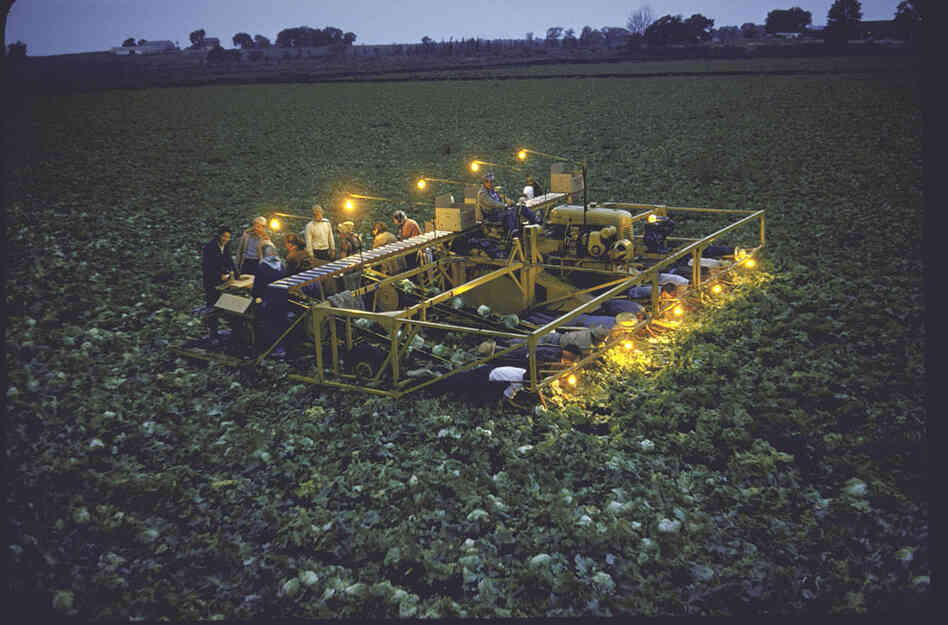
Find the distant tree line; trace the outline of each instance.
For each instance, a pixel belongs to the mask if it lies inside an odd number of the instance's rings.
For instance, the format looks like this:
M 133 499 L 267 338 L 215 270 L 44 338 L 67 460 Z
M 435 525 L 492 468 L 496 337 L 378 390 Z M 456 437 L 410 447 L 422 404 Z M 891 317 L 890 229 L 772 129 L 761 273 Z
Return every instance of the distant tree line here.
M 643 43 L 655 46 L 679 44 L 697 44 L 715 39 L 727 43 L 745 39 L 761 39 L 765 34 L 804 33 L 812 23 L 812 14 L 796 6 L 788 9 L 774 9 L 768 12 L 763 26 L 748 22 L 739 26 L 724 26 L 714 30 L 714 20 L 699 14 L 688 16 L 667 14 L 654 20 L 650 6 L 644 5 L 630 13 L 625 27 L 604 26 L 597 29 L 586 25 L 578 33 L 572 28 L 553 26 L 547 29 L 542 40 L 529 31 L 523 40 L 509 40 L 472 38 L 437 42 L 425 35 L 419 44 L 395 44 L 376 48 L 372 52 L 395 55 L 475 56 L 519 49 L 526 51 L 537 48 L 588 49 L 628 45 L 634 48 Z M 270 48 L 299 48 L 352 45 L 356 40 L 356 34 L 330 26 L 321 29 L 306 26 L 281 29 L 273 43 L 264 35 L 238 31 L 231 39 L 234 47 L 244 50 L 262 50 Z M 827 41 L 844 41 L 853 38 L 862 16 L 860 0 L 834 0 L 827 14 L 827 24 L 823 34 Z M 899 36 L 904 39 L 916 38 L 928 0 L 902 0 L 898 5 L 894 19 Z M 189 34 L 192 49 L 206 48 L 207 39 L 205 29 L 197 29 Z M 13 58 L 26 56 L 26 44 L 18 42 L 5 47 L 7 55 Z M 128 48 L 145 44 L 146 40 L 129 37 L 121 45 Z M 232 59 L 240 56 L 212 50 L 214 60 Z M 7 11 L 14 0 L 0 0 L 7 3 Z
M 351 45 L 357 38 L 353 32 L 344 32 L 337 28 L 329 26 L 323 29 L 301 26 L 294 28 L 288 28 L 280 31 L 277 36 L 276 47 L 282 48 L 303 47 L 314 47 L 327 46 L 336 44 Z

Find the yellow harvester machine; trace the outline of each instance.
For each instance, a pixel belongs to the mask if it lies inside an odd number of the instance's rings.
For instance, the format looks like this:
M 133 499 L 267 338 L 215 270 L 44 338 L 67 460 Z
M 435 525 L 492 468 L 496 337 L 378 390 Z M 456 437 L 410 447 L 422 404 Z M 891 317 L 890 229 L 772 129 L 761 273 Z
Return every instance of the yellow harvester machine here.
M 716 292 L 734 271 L 753 266 L 764 241 L 764 211 L 677 207 L 621 202 L 584 203 L 583 178 L 557 164 L 551 174 L 551 192 L 527 202 L 527 207 L 543 216 L 541 225 L 527 225 L 525 219 L 511 232 L 498 223 L 479 220 L 471 187 L 461 203 L 444 194 L 435 199 L 435 222 L 421 235 L 349 256 L 273 282 L 267 288 L 267 300 L 280 312 L 276 319 L 263 320 L 239 283 L 226 286 L 212 313 L 227 319 L 233 331 L 230 343 L 216 349 L 196 340 L 174 350 L 181 355 L 240 366 L 256 366 L 278 346 L 287 350 L 293 380 L 399 398 L 484 364 L 508 364 L 511 353 L 522 357 L 525 390 L 540 394 L 549 385 L 599 357 L 603 353 L 660 325 L 674 324 L 674 310 Z M 546 335 L 571 331 L 602 323 L 610 332 L 570 367 L 538 359 L 537 352 Z M 617 300 L 637 302 L 639 313 L 603 317 L 604 306 Z M 261 323 L 278 323 L 278 339 L 264 346 L 259 339 Z M 671 273 L 689 281 L 670 297 L 662 288 Z M 476 348 L 490 339 L 499 346 L 488 353 Z M 690 236 L 671 236 L 680 229 Z

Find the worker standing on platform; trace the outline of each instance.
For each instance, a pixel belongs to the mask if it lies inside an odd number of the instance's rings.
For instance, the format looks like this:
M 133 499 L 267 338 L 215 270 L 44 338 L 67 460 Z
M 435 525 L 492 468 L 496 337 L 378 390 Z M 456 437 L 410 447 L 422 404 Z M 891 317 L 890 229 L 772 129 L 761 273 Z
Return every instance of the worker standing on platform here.
M 335 243 L 331 225 L 328 219 L 324 219 L 322 206 L 317 203 L 312 206 L 313 220 L 307 223 L 305 230 L 305 243 L 307 252 L 316 259 L 324 261 L 332 261 L 335 257 Z
M 373 239 L 373 249 L 378 248 L 397 241 L 396 236 L 390 232 L 388 232 L 386 226 L 380 222 L 376 222 L 373 227 L 372 231 Z
M 244 231 L 239 243 L 236 258 L 236 264 L 239 274 L 253 274 L 262 256 L 262 249 L 265 244 L 273 245 L 270 236 L 266 231 L 266 220 L 262 215 L 253 219 L 251 227 Z
M 398 210 L 393 214 L 393 220 L 396 225 L 399 240 L 405 240 L 421 234 L 421 229 L 416 221 L 407 217 L 404 211 Z M 417 266 L 418 262 L 418 254 L 413 252 L 403 257 L 407 269 L 411 269 Z
M 396 236 L 392 233 L 387 231 L 385 224 L 381 222 L 376 222 L 373 226 L 372 230 L 373 240 L 372 245 L 373 249 L 379 248 L 383 246 L 397 241 Z M 381 266 L 383 272 L 389 274 L 395 274 L 401 271 L 401 258 L 394 258 L 384 261 Z
M 339 224 L 337 228 L 339 235 L 339 240 L 340 258 L 355 254 L 361 251 L 362 247 L 362 241 L 358 234 L 354 232 L 354 223 L 351 221 L 346 221 Z
M 256 268 L 251 295 L 257 307 L 255 315 L 259 340 L 258 348 L 265 348 L 272 344 L 283 331 L 285 324 L 286 305 L 285 301 L 271 296 L 267 288 L 269 284 L 286 276 L 286 266 L 284 262 L 278 255 L 276 247 L 271 244 L 265 244 L 262 249 L 263 257 Z M 286 352 L 283 348 L 274 353 L 279 356 Z
M 407 217 L 404 211 L 398 210 L 393 214 L 393 220 L 398 229 L 398 236 L 399 240 L 403 240 L 422 234 L 421 230 L 417 222 L 413 219 Z
M 217 287 L 227 282 L 236 270 L 230 253 L 229 242 L 231 238 L 230 228 L 221 226 L 216 229 L 215 235 L 205 244 L 202 250 L 202 281 L 205 294 L 206 307 L 214 306 L 222 292 Z M 210 340 L 217 342 L 217 330 L 219 321 L 216 316 L 212 315 L 207 318 L 207 323 Z
M 313 268 L 314 264 L 314 258 L 306 252 L 305 242 L 300 239 L 298 235 L 292 233 L 286 236 L 285 243 L 287 250 L 286 264 L 288 274 L 295 274 Z

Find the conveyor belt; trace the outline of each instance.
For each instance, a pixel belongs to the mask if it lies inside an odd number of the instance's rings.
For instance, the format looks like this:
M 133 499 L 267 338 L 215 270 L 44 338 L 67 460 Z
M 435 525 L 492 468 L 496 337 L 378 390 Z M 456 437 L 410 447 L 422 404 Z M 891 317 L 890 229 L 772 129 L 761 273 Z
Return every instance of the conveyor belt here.
M 536 211 L 553 207 L 565 202 L 567 195 L 564 193 L 548 193 L 526 201 L 526 207 Z
M 396 256 L 437 243 L 439 239 L 458 234 L 453 232 L 441 231 L 432 231 L 404 240 L 395 242 L 373 249 L 354 254 L 296 274 L 275 281 L 267 286 L 272 295 L 285 297 L 289 293 L 296 293 L 305 290 L 308 294 L 319 294 L 319 283 L 361 268 L 377 264 L 391 257 Z M 310 287 L 315 287 L 310 293 Z

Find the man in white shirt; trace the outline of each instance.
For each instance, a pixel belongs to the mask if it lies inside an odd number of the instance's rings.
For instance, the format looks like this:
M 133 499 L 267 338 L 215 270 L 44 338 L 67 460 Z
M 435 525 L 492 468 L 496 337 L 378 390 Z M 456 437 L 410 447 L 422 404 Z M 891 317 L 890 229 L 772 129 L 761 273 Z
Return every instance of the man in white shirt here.
M 543 194 L 541 189 L 532 175 L 526 177 L 526 185 L 523 189 L 522 193 L 529 201 Z
M 323 208 L 317 203 L 312 208 L 313 220 L 307 223 L 305 230 L 305 242 L 307 252 L 315 258 L 326 261 L 334 260 L 335 254 L 335 245 L 331 223 L 323 217 Z

